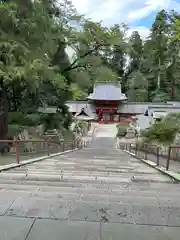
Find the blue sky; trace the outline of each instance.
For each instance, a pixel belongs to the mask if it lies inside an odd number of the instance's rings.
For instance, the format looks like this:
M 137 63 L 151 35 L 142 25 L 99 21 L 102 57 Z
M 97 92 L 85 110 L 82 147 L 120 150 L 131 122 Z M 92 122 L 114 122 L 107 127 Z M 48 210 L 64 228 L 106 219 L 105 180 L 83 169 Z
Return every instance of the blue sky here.
M 151 13 L 147 16 L 137 21 L 135 24 L 138 28 L 138 26 L 143 26 L 149 28 L 151 28 L 152 24 L 152 23 L 154 20 L 156 16 L 157 12 L 158 11 L 155 11 Z
M 113 24 L 118 23 L 119 24 L 123 22 L 127 23 L 130 28 L 128 34 L 130 35 L 133 30 L 138 30 L 143 39 L 147 36 L 149 32 L 149 28 L 150 28 L 155 18 L 157 12 L 162 9 L 169 10 L 174 9 L 180 13 L 180 0 L 71 0 L 79 12 L 89 17 L 95 21 L 103 21 L 103 24 L 109 26 Z

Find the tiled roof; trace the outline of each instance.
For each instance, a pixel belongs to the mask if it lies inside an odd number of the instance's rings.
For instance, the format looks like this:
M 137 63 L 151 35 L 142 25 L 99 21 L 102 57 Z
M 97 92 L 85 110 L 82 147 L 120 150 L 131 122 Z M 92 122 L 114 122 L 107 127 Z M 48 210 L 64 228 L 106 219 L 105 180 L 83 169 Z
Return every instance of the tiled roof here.
M 127 98 L 125 94 L 122 94 L 121 90 L 121 86 L 120 83 L 116 83 L 108 82 L 106 83 L 99 83 L 95 84 L 93 93 L 89 95 L 88 99 L 99 100 L 126 100 Z
M 85 114 L 86 114 L 90 117 L 94 117 L 93 118 L 95 117 L 95 113 L 91 110 L 94 110 L 89 106 L 91 105 L 87 105 L 83 110 Z
M 174 108 L 172 104 L 167 104 L 161 103 L 163 104 L 157 103 L 153 103 L 149 102 L 145 103 L 133 103 L 129 102 L 131 103 L 120 103 L 118 107 L 118 111 L 119 113 L 123 113 L 140 114 L 145 114 L 147 109 L 149 113 L 151 110 L 149 109 L 153 109 L 152 111 L 155 111 L 155 109 L 162 109 L 162 107 L 165 111 L 169 109 L 173 109 Z M 179 109 L 180 109 L 179 107 L 175 107 Z
M 149 106 L 146 104 L 134 104 L 129 103 L 125 104 L 119 104 L 118 108 L 118 112 L 120 113 L 124 113 L 139 114 L 144 114 L 146 109 Z
M 145 114 L 147 110 L 150 117 L 154 112 L 159 112 L 176 113 L 180 112 L 180 102 L 175 104 L 175 105 L 168 103 L 167 104 L 161 103 L 163 104 L 156 103 L 152 103 L 149 102 L 145 103 L 120 103 L 118 107 L 118 112 L 121 113 L 141 114 Z M 96 109 L 94 104 L 90 103 L 87 102 L 89 101 L 69 101 L 65 104 L 69 107 L 69 111 L 72 112 L 77 113 L 81 113 L 81 112 L 84 107 L 84 111 L 88 116 L 92 117 L 96 117 Z M 50 107 L 42 108 L 38 108 L 39 112 L 50 113 L 56 113 L 56 108 L 54 107 L 48 106 Z
M 161 106 L 156 107 L 154 106 L 150 106 L 152 107 L 148 107 L 148 112 L 151 114 L 155 112 L 166 112 L 167 114 L 172 113 L 180 113 L 180 107 L 176 107 L 172 106 L 171 107 L 169 106 L 165 106 L 159 107 Z

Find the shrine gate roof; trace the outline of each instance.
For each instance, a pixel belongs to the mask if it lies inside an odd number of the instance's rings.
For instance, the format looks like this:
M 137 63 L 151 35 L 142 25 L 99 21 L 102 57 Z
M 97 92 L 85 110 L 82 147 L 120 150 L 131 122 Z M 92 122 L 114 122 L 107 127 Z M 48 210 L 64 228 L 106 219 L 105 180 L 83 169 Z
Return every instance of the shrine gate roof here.
M 116 101 L 127 100 L 127 99 L 126 95 L 122 93 L 121 88 L 121 87 L 120 83 L 112 82 L 106 82 L 104 83 L 96 83 L 94 86 L 93 93 L 88 96 L 88 99 L 93 100 L 103 100 Z

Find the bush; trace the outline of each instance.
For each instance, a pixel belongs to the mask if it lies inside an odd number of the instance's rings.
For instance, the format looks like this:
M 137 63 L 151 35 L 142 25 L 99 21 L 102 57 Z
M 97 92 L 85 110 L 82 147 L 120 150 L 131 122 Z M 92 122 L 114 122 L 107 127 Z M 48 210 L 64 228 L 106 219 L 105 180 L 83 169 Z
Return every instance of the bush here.
M 87 121 L 79 120 L 77 121 L 75 121 L 73 129 L 73 131 L 77 133 L 77 134 L 81 134 L 80 133 L 84 135 L 85 134 L 87 133 L 88 129 L 88 122 Z
M 115 127 L 117 127 L 117 132 L 116 137 L 122 137 L 126 136 L 127 132 L 127 130 L 128 126 L 126 125 L 119 124 Z
M 89 127 L 88 126 L 88 122 L 87 121 L 79 120 L 78 122 L 77 120 L 77 125 L 82 129 Z
M 23 130 L 22 126 L 16 125 L 8 125 L 8 134 L 6 135 L 11 136 L 16 136 Z
M 37 112 L 37 114 L 27 114 L 29 115 L 19 112 L 9 112 L 8 115 L 8 124 L 11 125 L 29 126 L 36 126 L 40 124 L 40 116 Z
M 72 141 L 73 138 L 74 140 L 74 133 L 70 130 L 68 130 L 64 128 L 62 128 L 61 131 L 61 133 L 65 142 L 68 141 Z
M 11 125 L 24 125 L 22 124 L 23 122 L 25 117 L 24 114 L 23 114 L 20 112 L 9 112 L 8 115 L 8 124 Z
M 147 142 L 151 142 L 154 141 L 158 142 L 162 144 L 169 144 L 173 143 L 174 140 L 176 135 L 179 131 L 179 120 L 178 122 L 176 118 L 171 118 L 169 115 L 163 119 L 159 122 L 157 122 L 151 125 L 150 128 L 141 132 L 141 136 L 144 137 Z
M 26 115 L 25 120 L 25 125 L 28 126 L 36 126 L 41 124 L 40 118 L 40 114 L 36 113 L 32 114 L 30 114 Z

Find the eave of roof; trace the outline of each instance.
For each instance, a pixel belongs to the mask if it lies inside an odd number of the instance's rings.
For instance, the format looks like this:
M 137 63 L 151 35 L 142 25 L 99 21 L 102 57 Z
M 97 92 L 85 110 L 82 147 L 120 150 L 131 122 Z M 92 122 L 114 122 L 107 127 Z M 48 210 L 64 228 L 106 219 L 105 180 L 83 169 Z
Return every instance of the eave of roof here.
M 96 83 L 94 86 L 93 93 L 90 94 L 87 98 L 87 99 L 96 100 L 109 100 L 114 101 L 127 100 L 127 99 L 126 95 L 122 93 L 121 88 L 121 84 L 118 82 L 106 82 L 104 83 Z

